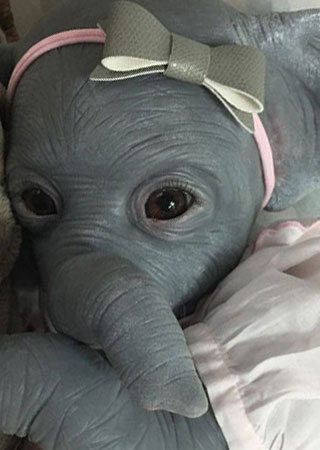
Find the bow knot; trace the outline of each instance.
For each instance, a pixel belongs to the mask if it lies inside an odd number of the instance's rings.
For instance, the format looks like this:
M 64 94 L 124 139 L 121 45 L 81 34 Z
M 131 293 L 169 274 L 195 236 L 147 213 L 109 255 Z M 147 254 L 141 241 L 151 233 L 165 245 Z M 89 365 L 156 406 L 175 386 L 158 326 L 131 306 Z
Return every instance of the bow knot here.
M 238 122 L 250 133 L 254 132 L 253 114 L 263 112 L 265 77 L 265 58 L 261 51 L 253 47 L 238 45 L 225 45 L 212 47 L 170 32 L 148 11 L 139 5 L 128 1 L 118 1 L 113 4 L 108 18 L 98 23 L 107 36 L 101 61 L 89 78 L 94 81 L 117 81 L 149 74 L 162 73 L 166 76 L 182 81 L 204 86 L 212 92 L 223 104 Z
M 168 66 L 165 72 L 165 75 L 171 78 L 196 84 L 201 85 L 204 83 L 210 64 L 210 48 L 206 45 L 172 33 L 172 44 L 168 62 Z

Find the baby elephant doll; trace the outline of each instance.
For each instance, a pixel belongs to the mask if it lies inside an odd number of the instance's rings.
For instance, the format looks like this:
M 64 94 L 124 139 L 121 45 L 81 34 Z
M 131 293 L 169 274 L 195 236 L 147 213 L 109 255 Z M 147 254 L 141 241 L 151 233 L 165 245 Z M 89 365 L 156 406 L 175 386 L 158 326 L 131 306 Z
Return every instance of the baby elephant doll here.
M 174 450 L 223 449 L 227 446 L 211 410 L 179 323 L 181 309 L 189 312 L 237 265 L 244 251 L 252 224 L 262 206 L 276 212 L 289 206 L 319 185 L 318 112 L 319 11 L 256 18 L 242 15 L 218 0 L 142 0 L 138 2 L 67 0 L 19 44 L 0 47 L 1 79 L 7 86 L 7 164 L 8 190 L 16 216 L 31 238 L 40 277 L 41 306 L 50 330 L 75 338 L 49 335 L 5 338 L 0 353 L 3 370 L 12 375 L 13 367 L 22 368 L 10 379 L 12 386 L 28 386 L 13 408 L 3 415 L 2 430 L 21 435 L 28 434 L 47 449 L 98 448 Z M 32 383 L 22 375 L 32 366 Z M 86 346 L 102 349 L 106 360 Z M 13 348 L 18 356 L 10 359 Z

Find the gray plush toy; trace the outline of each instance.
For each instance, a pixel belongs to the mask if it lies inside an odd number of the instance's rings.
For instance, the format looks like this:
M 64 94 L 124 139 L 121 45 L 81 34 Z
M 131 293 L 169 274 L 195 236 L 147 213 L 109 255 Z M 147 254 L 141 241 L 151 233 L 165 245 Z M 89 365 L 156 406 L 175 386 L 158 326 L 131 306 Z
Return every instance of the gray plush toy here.
M 24 71 L 11 98 L 7 140 L 7 172 L 9 193 L 16 216 L 31 238 L 40 278 L 41 308 L 51 329 L 93 347 L 101 348 L 107 360 L 85 346 L 61 336 L 17 336 L 0 341 L 0 429 L 8 433 L 28 436 L 46 449 L 133 449 L 176 450 L 225 449 L 226 445 L 211 410 L 207 412 L 207 400 L 178 322 L 182 311 L 189 311 L 236 266 L 246 246 L 249 233 L 263 201 L 265 188 L 258 149 L 252 135 L 234 119 L 226 107 L 203 86 L 167 77 L 160 73 L 114 82 L 91 81 L 89 77 L 102 60 L 103 44 L 80 42 L 48 50 Z M 270 140 L 276 169 L 276 186 L 266 208 L 275 211 L 285 209 L 319 185 L 318 112 L 319 10 L 257 17 L 243 15 L 217 0 L 140 0 L 139 4 L 147 8 L 172 32 L 213 47 L 228 44 L 243 45 L 260 49 L 266 58 L 266 104 L 261 118 Z M 0 46 L 0 79 L 7 84 L 17 63 L 30 48 L 48 36 L 72 29 L 92 29 L 109 16 L 112 3 L 107 0 L 67 0 L 17 45 Z M 138 19 L 128 22 L 139 30 L 143 25 Z M 1 392 L 12 391 L 10 401 Z

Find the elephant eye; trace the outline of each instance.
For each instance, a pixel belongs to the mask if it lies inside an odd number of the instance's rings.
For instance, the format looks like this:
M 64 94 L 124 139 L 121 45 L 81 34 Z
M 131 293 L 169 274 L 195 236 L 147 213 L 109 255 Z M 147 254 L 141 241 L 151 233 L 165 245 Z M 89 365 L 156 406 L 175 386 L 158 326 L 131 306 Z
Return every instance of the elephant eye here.
M 34 214 L 38 216 L 48 216 L 57 214 L 57 209 L 55 204 L 51 197 L 45 193 L 45 192 L 38 188 L 31 188 L 25 190 L 22 194 L 22 199 L 26 208 Z
M 178 217 L 184 214 L 193 204 L 195 200 L 192 195 L 184 191 L 179 189 L 169 188 L 165 188 L 156 191 L 152 193 L 147 202 L 145 208 L 147 218 L 160 220 L 163 221 L 170 220 Z

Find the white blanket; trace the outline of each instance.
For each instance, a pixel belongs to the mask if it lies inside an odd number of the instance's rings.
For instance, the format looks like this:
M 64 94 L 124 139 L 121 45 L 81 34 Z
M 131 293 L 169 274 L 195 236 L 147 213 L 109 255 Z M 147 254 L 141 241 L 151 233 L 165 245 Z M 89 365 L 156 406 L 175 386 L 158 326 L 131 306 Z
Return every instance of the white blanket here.
M 320 227 L 320 221 L 307 228 L 297 223 L 286 223 L 273 230 L 265 230 L 254 244 L 254 252 L 231 273 L 219 286 L 214 294 L 207 299 L 192 319 L 196 324 L 184 330 L 198 371 L 207 390 L 211 404 L 229 446 L 229 450 L 320 450 Z

